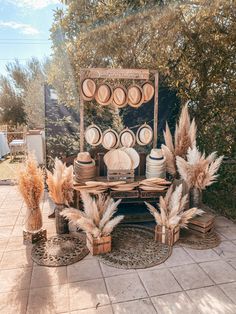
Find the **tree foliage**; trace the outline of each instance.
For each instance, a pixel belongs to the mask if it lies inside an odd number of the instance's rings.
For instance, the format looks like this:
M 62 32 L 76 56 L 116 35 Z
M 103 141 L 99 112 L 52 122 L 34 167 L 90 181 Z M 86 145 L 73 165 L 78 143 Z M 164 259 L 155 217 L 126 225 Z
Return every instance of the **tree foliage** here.
M 198 143 L 208 151 L 216 150 L 228 156 L 235 156 L 235 130 L 234 126 L 235 114 L 235 97 L 234 93 L 235 71 L 235 65 L 234 60 L 236 51 L 235 44 L 236 6 L 234 1 L 229 0 L 167 1 L 134 1 L 122 0 L 86 1 L 82 0 L 78 1 L 72 0 L 68 2 L 66 11 L 58 10 L 55 15 L 55 20 L 52 29 L 52 37 L 54 44 L 54 74 L 59 71 L 65 98 L 63 99 L 68 103 L 78 102 L 78 94 L 79 70 L 84 67 L 128 67 L 158 69 L 161 74 L 161 82 L 166 84 L 177 93 L 183 105 L 188 100 L 192 112 L 196 118 L 199 132 Z M 71 71 L 63 64 L 69 61 Z
M 31 127 L 44 127 L 44 96 L 43 85 L 46 77 L 45 70 L 45 64 L 41 64 L 38 59 L 33 58 L 28 61 L 26 65 L 22 65 L 17 60 L 6 65 L 7 75 L 0 77 L 0 117 L 3 122 L 14 125 L 27 123 Z

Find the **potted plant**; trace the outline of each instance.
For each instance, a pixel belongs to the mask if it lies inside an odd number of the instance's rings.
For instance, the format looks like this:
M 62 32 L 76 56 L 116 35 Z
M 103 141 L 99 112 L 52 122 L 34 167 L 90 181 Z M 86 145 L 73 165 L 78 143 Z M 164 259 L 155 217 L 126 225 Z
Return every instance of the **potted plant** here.
M 186 182 L 190 191 L 190 202 L 191 206 L 195 206 L 197 207 L 201 206 L 202 202 L 202 190 L 209 186 L 215 182 L 218 175 L 216 175 L 217 171 L 218 171 L 221 164 L 224 156 L 217 158 L 217 153 L 215 152 L 211 153 L 209 156 L 205 157 L 205 153 L 201 154 L 198 150 L 196 146 L 188 149 L 187 160 L 177 156 L 176 161 L 178 169 L 182 179 Z
M 84 207 L 84 211 L 79 210 L 74 208 L 64 209 L 61 214 L 75 224 L 80 228 L 86 232 L 87 240 L 87 246 L 90 251 L 92 255 L 96 255 L 111 252 L 111 233 L 116 225 L 125 217 L 121 215 L 112 218 L 116 211 L 119 204 L 120 204 L 121 200 L 114 202 L 114 200 L 104 194 L 100 194 L 99 193 L 97 197 L 93 197 L 88 193 L 84 191 L 80 193 Z
M 29 154 L 23 167 L 20 169 L 18 177 L 18 184 L 19 190 L 25 202 L 27 207 L 26 212 L 25 223 L 23 232 L 24 240 L 29 241 L 33 243 L 39 240 L 46 239 L 46 230 L 42 229 L 42 215 L 40 207 L 40 202 L 42 198 L 44 190 L 44 178 L 43 171 L 38 167 L 37 162 L 33 154 Z
M 173 185 L 171 185 L 166 194 L 165 197 L 160 196 L 159 205 L 160 212 L 153 206 L 149 203 L 145 202 L 150 212 L 154 217 L 157 224 L 155 228 L 155 240 L 159 242 L 167 244 L 171 246 L 179 239 L 180 228 L 187 228 L 187 225 L 190 219 L 196 215 L 202 214 L 204 212 L 195 207 L 184 211 L 185 206 L 188 199 L 188 194 L 182 195 L 182 183 L 174 189 Z
M 61 211 L 71 203 L 73 199 L 73 166 L 67 167 L 65 163 L 63 163 L 56 157 L 53 172 L 47 171 L 47 178 L 46 182 L 48 186 L 50 196 L 56 205 L 55 210 L 55 218 L 56 230 L 58 234 L 69 233 L 68 222 L 64 217 L 60 215 Z

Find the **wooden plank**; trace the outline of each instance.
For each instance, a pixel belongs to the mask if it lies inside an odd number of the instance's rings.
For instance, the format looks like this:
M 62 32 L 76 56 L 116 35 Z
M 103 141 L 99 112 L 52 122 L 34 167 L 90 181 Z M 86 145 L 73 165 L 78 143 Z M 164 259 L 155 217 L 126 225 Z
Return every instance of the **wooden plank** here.
M 80 105 L 79 105 L 80 123 L 80 152 L 83 152 L 84 150 L 84 118 L 84 101 L 82 96 L 82 92 L 81 83 L 84 79 L 84 77 L 82 73 L 80 77 L 79 91 Z
M 122 79 L 132 79 L 149 80 L 149 70 L 143 69 L 123 69 L 103 68 L 92 68 L 88 69 L 82 69 L 81 71 L 81 75 L 83 75 L 83 78 L 88 78 L 97 79 L 101 78 Z
M 155 81 L 154 86 L 155 90 L 154 99 L 154 113 L 153 130 L 154 134 L 153 139 L 153 148 L 157 148 L 158 130 L 158 93 L 159 77 L 157 72 L 154 77 L 155 77 Z
M 203 228 L 206 228 L 214 222 L 215 218 L 215 216 L 211 214 L 205 213 L 201 216 L 196 216 L 193 218 L 189 220 L 189 223 L 199 226 Z

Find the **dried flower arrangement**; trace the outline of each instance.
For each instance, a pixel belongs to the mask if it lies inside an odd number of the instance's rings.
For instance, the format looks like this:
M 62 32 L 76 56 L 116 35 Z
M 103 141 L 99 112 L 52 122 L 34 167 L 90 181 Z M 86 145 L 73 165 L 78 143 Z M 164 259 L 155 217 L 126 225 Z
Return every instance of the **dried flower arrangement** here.
M 181 184 L 174 189 L 172 184 L 166 193 L 165 197 L 160 196 L 159 204 L 160 212 L 153 206 L 149 203 L 145 202 L 150 212 L 154 217 L 157 224 L 158 225 L 167 227 L 169 229 L 173 229 L 177 226 L 181 228 L 187 228 L 187 225 L 190 219 L 196 215 L 199 215 L 203 213 L 203 211 L 196 208 L 192 208 L 188 210 L 184 211 L 185 206 L 188 199 L 188 194 L 182 195 L 182 190 L 183 188 Z
M 25 223 L 25 228 L 27 231 L 34 232 L 40 230 L 42 227 L 42 216 L 40 208 L 40 202 L 42 198 L 44 189 L 44 178 L 43 171 L 38 167 L 37 162 L 33 154 L 29 154 L 24 165 L 23 165 L 22 169 L 20 169 L 18 177 L 18 182 L 19 190 L 27 206 L 27 209 Z
M 215 182 L 218 175 L 216 175 L 223 160 L 224 156 L 217 158 L 217 152 L 212 152 L 209 156 L 205 157 L 205 153 L 201 154 L 197 148 L 198 147 L 188 148 L 187 161 L 177 155 L 176 159 L 178 170 L 181 176 L 186 182 L 190 188 L 195 187 L 202 190 L 209 186 Z
M 95 238 L 101 238 L 99 237 L 110 235 L 115 226 L 125 217 L 122 215 L 117 216 L 114 218 L 112 218 L 116 211 L 119 204 L 120 204 L 121 200 L 114 202 L 113 198 L 108 197 L 104 194 L 98 194 L 97 198 L 93 198 L 89 193 L 84 191 L 80 192 L 84 207 L 84 211 L 79 210 L 71 208 L 64 209 L 61 214 L 62 215 L 71 221 L 88 234 L 90 234 Z
M 73 197 L 73 166 L 71 166 L 67 167 L 65 163 L 64 164 L 57 158 L 56 157 L 54 166 L 53 173 L 48 170 L 47 171 L 47 178 L 46 182 L 48 186 L 49 190 L 49 194 L 55 204 L 60 204 L 67 205 L 67 207 L 71 201 L 72 203 Z
M 180 115 L 179 121 L 176 125 L 175 133 L 174 138 L 174 142 L 169 128 L 168 123 L 166 123 L 166 131 L 163 132 L 164 134 L 165 145 L 162 145 L 163 154 L 166 158 L 166 162 L 167 170 L 170 174 L 176 177 L 177 174 L 176 157 L 179 156 L 186 159 L 187 152 L 189 147 L 193 148 L 196 144 L 196 133 L 197 129 L 196 127 L 195 120 L 190 121 L 190 118 L 187 103 L 183 108 Z
M 119 216 L 112 218 L 116 211 L 119 204 L 121 200 L 116 201 L 116 202 L 105 194 L 98 194 L 96 198 L 91 197 L 89 193 L 84 191 L 80 192 L 84 207 L 84 211 L 79 210 L 71 208 L 63 210 L 61 214 L 72 222 L 77 226 L 86 232 L 87 242 L 87 246 L 90 251 L 92 255 L 96 255 L 111 252 L 111 233 L 116 225 L 125 217 L 123 216 Z

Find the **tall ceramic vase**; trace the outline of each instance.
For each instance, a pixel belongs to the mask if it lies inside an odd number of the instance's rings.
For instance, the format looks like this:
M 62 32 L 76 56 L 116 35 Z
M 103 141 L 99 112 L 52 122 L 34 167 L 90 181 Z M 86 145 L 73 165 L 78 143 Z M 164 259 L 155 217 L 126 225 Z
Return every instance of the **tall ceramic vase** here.
M 195 207 L 200 208 L 202 205 L 202 190 L 195 187 L 192 187 L 194 188 L 190 189 L 190 205 L 191 207 Z
M 55 211 L 55 218 L 56 230 L 57 234 L 64 234 L 69 233 L 68 221 L 62 216 L 59 214 L 67 207 L 63 204 L 56 204 Z
M 25 220 L 25 230 L 29 232 L 35 232 L 39 231 L 42 227 L 42 216 L 40 208 L 32 209 L 27 208 Z

